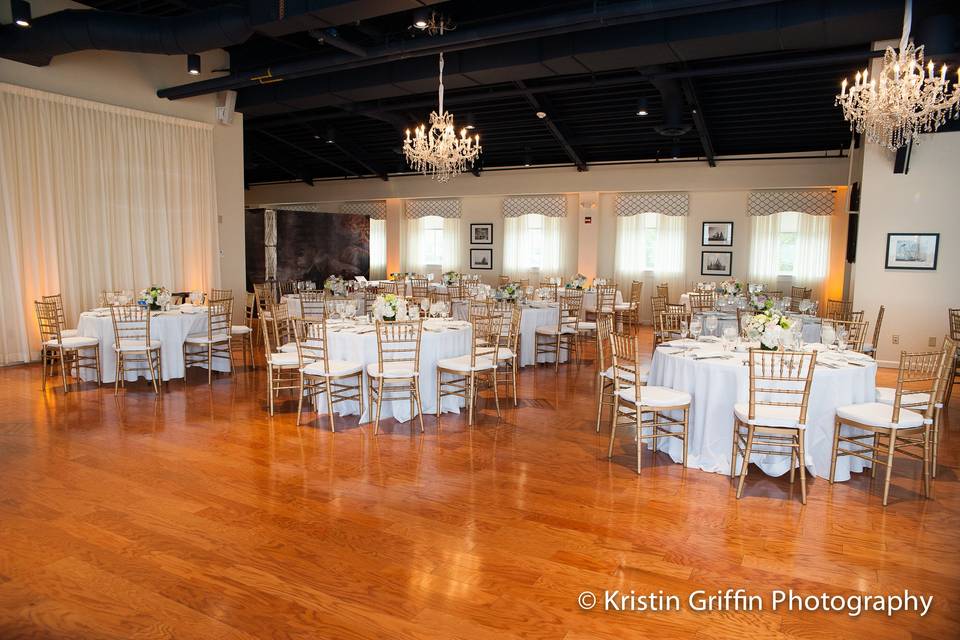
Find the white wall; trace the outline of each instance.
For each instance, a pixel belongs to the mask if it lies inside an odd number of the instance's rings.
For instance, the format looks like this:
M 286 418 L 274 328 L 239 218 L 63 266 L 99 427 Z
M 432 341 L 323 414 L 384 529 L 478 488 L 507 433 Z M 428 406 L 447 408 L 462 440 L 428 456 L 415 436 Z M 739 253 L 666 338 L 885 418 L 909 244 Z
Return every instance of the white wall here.
M 220 49 L 202 54 L 202 75 L 192 76 L 186 74 L 186 56 L 169 56 L 96 51 L 77 52 L 57 57 L 47 67 L 36 67 L 0 58 L 0 81 L 55 93 L 161 114 L 206 122 L 215 122 L 216 97 L 212 95 L 176 101 L 156 97 L 156 89 L 214 76 L 210 70 L 227 65 L 227 54 Z M 220 218 L 219 237 L 222 255 L 220 264 L 221 286 L 239 292 L 245 289 L 243 154 L 243 132 L 242 115 L 238 113 L 232 126 L 218 125 L 214 128 L 214 147 L 217 200 Z M 31 5 L 35 17 L 63 9 L 90 9 L 69 1 L 32 0 Z M 0 2 L 0 22 L 10 23 L 9 2 Z
M 891 366 L 896 364 L 901 350 L 912 351 L 928 350 L 931 337 L 939 343 L 948 330 L 948 308 L 960 308 L 960 254 L 957 249 L 960 238 L 960 206 L 957 195 L 958 161 L 960 157 L 960 132 L 923 136 L 921 144 L 913 147 L 908 174 L 893 174 L 893 154 L 872 143 L 865 147 L 863 163 L 863 187 L 859 225 L 857 258 L 854 274 L 854 307 L 865 311 L 872 328 L 880 304 L 886 307 L 879 345 L 878 359 Z M 885 270 L 886 234 L 901 232 L 940 232 L 939 260 L 936 271 Z M 900 345 L 891 344 L 893 335 L 899 335 Z

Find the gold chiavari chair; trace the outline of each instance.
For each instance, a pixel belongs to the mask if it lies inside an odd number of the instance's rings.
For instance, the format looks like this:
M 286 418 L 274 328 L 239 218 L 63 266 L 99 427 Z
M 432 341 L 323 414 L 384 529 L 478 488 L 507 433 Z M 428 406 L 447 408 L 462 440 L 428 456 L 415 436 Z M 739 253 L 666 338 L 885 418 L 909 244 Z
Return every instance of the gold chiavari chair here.
M 270 337 L 274 346 L 278 351 L 288 353 L 296 353 L 296 346 L 293 332 L 292 323 L 289 313 L 289 306 L 285 303 L 271 305 L 265 315 L 267 322 L 267 326 L 271 333 Z
M 67 376 L 74 375 L 79 382 L 81 369 L 91 369 L 95 371 L 97 384 L 100 385 L 101 375 L 99 352 L 99 339 L 92 337 L 68 336 L 63 333 L 59 319 L 60 315 L 54 300 L 35 301 L 35 308 L 41 341 L 41 357 L 43 369 L 42 378 L 42 389 L 46 389 L 47 378 L 54 375 L 54 368 L 59 365 L 60 375 L 65 393 L 69 392 Z
M 377 297 L 382 294 L 379 286 L 370 285 L 362 289 L 361 297 L 362 297 L 363 308 L 358 311 L 358 315 L 363 315 L 368 314 L 371 312 Z
M 380 288 L 380 293 L 384 295 L 388 294 L 401 295 L 405 295 L 405 282 L 401 281 L 386 281 L 381 283 Z
M 232 332 L 232 297 L 226 297 L 221 299 L 210 298 L 207 308 L 207 331 L 205 335 L 190 335 L 185 338 L 182 349 L 184 366 L 184 384 L 187 380 L 187 371 L 191 366 L 205 365 L 208 373 L 208 385 L 212 384 L 212 377 L 215 358 L 225 359 L 230 363 L 232 352 L 231 346 Z
M 615 285 L 596 285 L 595 290 L 595 303 L 592 309 L 587 307 L 586 311 L 594 313 L 595 320 L 580 320 L 577 325 L 578 337 L 577 350 L 582 354 L 583 337 L 595 337 L 598 327 L 599 319 L 603 316 L 608 316 L 616 326 L 617 319 L 615 302 L 617 289 Z
M 60 328 L 61 337 L 65 338 L 78 336 L 78 332 L 77 329 L 71 329 L 67 328 L 65 310 L 62 295 L 58 293 L 59 294 L 48 295 L 42 296 L 42 302 L 53 302 L 56 307 L 57 316 Z
M 656 319 L 657 323 L 655 333 L 655 341 L 654 348 L 660 344 L 683 337 L 683 325 L 685 322 L 688 331 L 693 316 L 694 315 L 682 308 L 678 310 L 669 310 L 664 312 Z
M 254 333 L 255 311 L 256 299 L 254 294 L 249 293 L 245 293 L 244 318 L 244 324 L 232 324 L 230 329 L 233 340 L 231 340 L 231 350 L 239 346 L 241 353 L 244 367 L 247 367 L 247 354 L 249 349 L 251 364 L 255 364 L 254 355 Z M 232 359 L 233 351 L 231 351 L 231 363 Z M 232 292 L 229 292 L 231 298 L 232 300 Z
M 607 406 L 614 407 L 614 380 L 612 364 L 611 337 L 613 330 L 613 320 L 611 316 L 605 315 L 597 318 L 597 360 L 598 364 L 597 377 L 597 411 L 596 430 L 599 434 L 602 417 L 603 407 Z
M 744 318 L 751 318 L 755 313 L 749 309 L 745 309 L 737 308 L 736 311 L 737 323 L 737 327 L 740 338 L 748 339 L 747 331 L 744 324 Z
M 253 285 L 258 307 L 261 312 L 267 310 L 267 306 L 276 303 L 276 298 L 274 294 L 273 284 L 269 282 L 263 283 L 254 283 Z
M 665 299 L 665 301 L 669 301 L 669 287 L 667 283 L 664 283 L 656 285 L 656 293 L 657 297 L 661 297 Z
M 428 279 L 415 278 L 410 279 L 411 295 L 414 299 L 419 300 L 429 298 L 430 287 Z
M 537 327 L 535 331 L 535 347 L 536 361 L 540 362 L 538 357 L 543 354 L 553 354 L 555 362 L 555 368 L 558 372 L 562 349 L 566 349 L 569 357 L 576 348 L 578 337 L 578 325 L 582 304 L 583 292 L 579 290 L 568 290 L 560 299 L 557 324 Z
M 769 298 L 778 301 L 783 298 L 783 292 L 778 290 L 771 290 L 762 292 Z
M 637 474 L 641 472 L 641 455 L 645 441 L 656 443 L 662 438 L 677 438 L 683 442 L 682 465 L 686 467 L 688 444 L 688 418 L 692 399 L 689 393 L 659 386 L 644 385 L 645 371 L 640 362 L 639 336 L 613 333 L 611 337 L 611 344 L 614 387 L 614 405 L 608 453 L 608 459 L 612 457 L 616 431 L 619 424 L 632 425 L 636 428 L 637 451 Z M 682 419 L 675 419 L 666 412 L 682 411 Z
M 510 277 L 506 275 L 500 275 L 498 278 L 498 284 L 501 286 L 509 284 L 511 281 Z
M 326 316 L 326 300 L 324 290 L 305 290 L 300 292 L 301 318 L 311 320 L 323 320 Z
M 491 299 L 487 299 L 485 300 L 470 300 L 468 304 L 468 319 L 471 323 L 474 318 L 488 316 L 493 312 L 495 305 L 495 300 Z
M 702 293 L 689 293 L 689 302 L 691 313 L 699 313 L 713 311 L 715 306 L 717 297 L 715 292 L 706 292 Z
M 514 302 L 503 301 L 495 306 L 493 314 L 501 317 L 501 329 L 496 350 L 497 376 L 496 381 L 498 385 L 503 384 L 511 389 L 515 407 L 517 404 L 517 371 L 519 363 L 519 350 L 520 324 L 522 320 L 522 308 Z M 488 353 L 494 353 L 492 347 Z
M 864 311 L 860 310 L 861 311 L 852 311 L 849 316 L 848 320 L 858 322 L 862 322 L 864 317 Z
M 225 289 L 211 289 L 210 296 L 209 298 L 212 300 L 219 300 L 227 298 L 233 298 L 233 291 Z
M 864 342 L 868 331 L 868 322 L 852 320 L 845 321 L 841 320 L 828 320 L 826 319 L 822 321 L 822 326 L 832 325 L 836 333 L 842 329 L 846 331 L 847 335 L 847 348 L 856 351 L 863 351 Z
M 119 386 L 125 386 L 126 371 L 146 371 L 157 395 L 162 389 L 162 375 L 161 342 L 151 337 L 151 312 L 144 306 L 133 304 L 111 306 L 111 313 L 115 339 L 113 346 L 116 362 L 115 395 L 119 392 Z
M 622 318 L 622 322 L 629 326 L 635 331 L 639 329 L 641 322 L 641 312 L 643 285 L 643 281 L 633 281 L 631 285 L 629 303 L 627 303 L 627 309 L 621 313 Z
M 799 465 L 802 504 L 806 504 L 806 475 L 804 443 L 809 396 L 816 359 L 816 352 L 784 351 L 768 351 L 749 349 L 749 402 L 734 404 L 734 423 L 730 473 L 731 478 L 737 478 L 737 460 L 742 458 L 736 495 L 740 500 L 752 453 L 790 457 L 790 483 L 794 482 L 796 469 Z
M 807 288 L 799 286 L 791 286 L 791 298 L 795 300 L 806 299 L 810 299 L 812 292 L 812 288 Z
M 882 304 L 879 308 L 876 322 L 874 328 L 872 342 L 863 345 L 863 353 L 876 357 L 876 354 L 879 343 L 881 326 L 885 310 L 885 308 Z
M 530 286 L 530 279 L 528 278 L 523 278 L 518 280 L 518 282 L 519 286 L 525 289 Z
M 492 351 L 498 349 L 501 331 L 502 316 L 492 314 L 484 316 L 478 315 L 471 318 L 472 332 L 472 342 L 470 354 L 457 357 L 442 359 L 437 362 L 437 384 L 436 415 L 438 422 L 441 415 L 442 397 L 453 396 L 464 398 L 468 413 L 468 425 L 473 423 L 474 408 L 480 385 L 489 378 L 489 384 L 493 389 L 497 416 L 500 417 L 498 386 L 496 382 L 497 363 Z
M 824 319 L 839 320 L 850 320 L 852 311 L 852 301 L 828 299 L 824 315 Z
M 869 461 L 873 465 L 886 464 L 882 505 L 887 507 L 892 469 L 895 453 L 923 461 L 922 480 L 924 497 L 929 497 L 930 473 L 931 426 L 933 422 L 934 402 L 946 352 L 941 351 L 913 353 L 902 352 L 893 404 L 874 402 L 837 407 L 836 413 L 830 475 L 830 483 L 834 482 L 837 458 L 844 456 L 853 456 Z M 916 401 L 918 394 L 925 394 L 925 401 Z M 852 428 L 852 432 L 842 433 L 843 427 Z M 846 444 L 846 448 L 841 448 L 841 443 Z
M 326 398 L 328 418 L 331 432 L 335 432 L 334 404 L 340 402 L 358 402 L 360 415 L 364 414 L 363 391 L 363 363 L 331 359 L 327 350 L 327 329 L 325 317 L 316 318 L 294 318 L 294 331 L 297 349 L 300 378 L 299 383 L 297 425 L 301 424 L 304 396 L 309 397 L 314 410 L 318 412 L 318 398 L 323 394 Z
M 540 282 L 542 286 L 538 287 L 544 291 L 544 299 L 550 301 L 557 302 L 560 297 L 560 285 L 556 284 L 544 283 Z
M 293 351 L 274 351 L 274 344 L 281 344 L 276 338 L 289 332 L 286 305 L 277 305 L 271 308 L 273 312 L 268 320 L 266 315 L 260 314 L 261 334 L 263 338 L 265 361 L 267 372 L 267 392 L 269 412 L 270 417 L 274 415 L 275 397 L 279 396 L 281 390 L 300 389 L 300 356 L 295 343 Z
M 422 320 L 386 322 L 377 321 L 378 359 L 376 363 L 370 363 L 367 367 L 369 386 L 368 398 L 372 407 L 375 402 L 375 435 L 379 433 L 382 401 L 409 399 L 411 418 L 416 412 L 422 433 L 424 431 L 419 383 L 420 350 L 423 330 Z
M 283 296 L 290 295 L 297 292 L 297 285 L 296 281 L 291 281 L 280 281 L 279 286 L 280 295 Z
M 98 306 L 103 307 L 112 306 L 111 300 L 115 300 L 117 296 L 123 295 L 123 290 L 102 290 L 98 297 Z
M 945 397 L 944 404 L 948 405 L 954 387 L 960 377 L 960 352 L 959 350 L 951 366 L 951 371 L 950 378 Z M 949 309 L 948 312 L 950 335 L 951 340 L 955 342 L 960 342 L 960 309 Z
M 943 347 L 944 355 L 934 403 L 934 416 L 931 428 L 931 477 L 936 479 L 940 431 L 942 416 L 942 411 L 946 403 L 950 380 L 952 364 L 957 354 L 957 343 L 945 336 Z M 903 395 L 901 407 L 918 411 L 922 411 L 929 400 L 927 394 L 922 392 Z M 890 387 L 876 387 L 876 400 L 887 405 L 893 405 L 896 400 L 896 388 Z M 870 471 L 875 475 L 875 467 Z
M 665 308 L 665 313 L 687 313 L 688 309 L 686 305 L 678 303 L 666 303 Z

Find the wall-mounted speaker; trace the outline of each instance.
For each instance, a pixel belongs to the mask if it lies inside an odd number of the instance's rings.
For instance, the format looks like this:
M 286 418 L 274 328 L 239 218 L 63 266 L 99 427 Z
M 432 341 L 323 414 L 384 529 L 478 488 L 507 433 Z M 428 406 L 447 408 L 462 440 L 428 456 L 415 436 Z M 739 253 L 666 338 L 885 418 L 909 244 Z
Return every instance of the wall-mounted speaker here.
M 846 250 L 846 261 L 849 263 L 855 263 L 856 259 L 859 217 L 859 213 L 850 213 L 848 217 L 847 243 Z
M 855 182 L 850 186 L 849 207 L 849 212 L 859 212 L 860 208 L 860 186 L 859 182 Z
M 237 96 L 237 92 L 232 90 L 227 90 L 222 92 L 217 93 L 216 117 L 219 122 L 226 125 L 232 124 L 235 111 L 235 107 Z
M 896 153 L 894 164 L 894 174 L 907 174 L 909 171 L 909 164 L 912 151 L 912 141 L 905 146 L 899 148 Z

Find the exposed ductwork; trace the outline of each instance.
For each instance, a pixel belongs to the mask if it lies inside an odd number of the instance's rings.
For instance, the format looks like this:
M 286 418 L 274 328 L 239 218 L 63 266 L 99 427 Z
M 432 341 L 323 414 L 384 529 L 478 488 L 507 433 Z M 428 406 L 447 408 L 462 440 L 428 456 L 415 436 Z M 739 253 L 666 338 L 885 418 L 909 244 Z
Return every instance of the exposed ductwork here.
M 65 10 L 34 19 L 30 29 L 22 29 L 9 25 L 0 27 L 0 56 L 36 66 L 45 66 L 56 56 L 76 51 L 93 49 L 173 55 L 194 53 L 243 43 L 254 33 L 247 11 L 234 7 L 222 7 L 177 17 L 153 17 L 122 13 L 88 10 Z
M 686 122 L 685 115 L 687 111 L 686 101 L 681 83 L 676 79 L 662 79 L 653 75 L 648 79 L 660 93 L 662 98 L 663 118 L 662 123 L 653 127 L 659 134 L 668 137 L 678 137 L 684 135 L 692 128 L 691 124 Z M 656 69 L 650 71 L 656 72 Z

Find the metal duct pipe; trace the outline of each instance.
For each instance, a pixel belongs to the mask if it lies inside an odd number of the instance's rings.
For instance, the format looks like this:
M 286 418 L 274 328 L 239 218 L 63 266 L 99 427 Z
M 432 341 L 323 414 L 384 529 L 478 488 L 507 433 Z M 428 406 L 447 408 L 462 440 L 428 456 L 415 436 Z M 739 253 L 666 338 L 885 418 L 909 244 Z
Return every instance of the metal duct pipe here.
M 659 134 L 668 137 L 675 137 L 682 136 L 692 128 L 690 124 L 685 123 L 686 102 L 682 86 L 679 80 L 659 78 L 655 76 L 647 78 L 661 94 L 663 110 L 663 122 L 654 128 Z
M 34 19 L 30 29 L 23 29 L 8 25 L 0 27 L 0 57 L 38 66 L 46 66 L 54 56 L 81 50 L 107 50 L 174 55 L 200 52 L 243 43 L 254 33 L 247 11 L 234 7 L 221 7 L 177 17 L 152 17 L 121 13 L 91 10 L 64 10 Z

